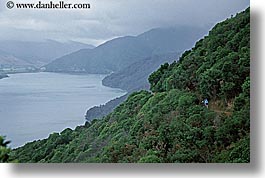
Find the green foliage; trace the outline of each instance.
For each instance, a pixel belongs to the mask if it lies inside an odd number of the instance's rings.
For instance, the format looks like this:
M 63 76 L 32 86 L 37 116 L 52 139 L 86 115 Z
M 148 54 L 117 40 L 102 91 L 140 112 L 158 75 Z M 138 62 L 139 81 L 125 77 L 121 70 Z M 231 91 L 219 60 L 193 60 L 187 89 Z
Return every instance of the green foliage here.
M 5 141 L 4 137 L 1 137 L 0 135 L 0 163 L 4 163 L 11 162 L 9 154 L 10 154 L 11 150 L 11 149 L 6 146 L 11 142 L 9 141 Z
M 21 162 L 90 162 L 121 163 L 191 163 L 230 162 L 250 162 L 250 80 L 249 73 L 250 69 L 249 40 L 249 8 L 246 11 L 215 26 L 204 39 L 198 41 L 193 49 L 184 53 L 178 62 L 163 65 L 149 77 L 152 93 L 145 91 L 136 92 L 131 95 L 111 113 L 104 117 L 90 122 L 73 130 L 67 129 L 60 133 L 53 133 L 46 139 L 29 143 L 22 147 L 12 150 L 11 159 L 17 159 Z M 203 106 L 200 101 L 207 96 L 210 102 L 209 109 Z M 226 103 L 221 108 L 217 103 Z
M 234 143 L 233 143 L 227 148 L 216 154 L 216 155 L 213 159 L 214 162 L 221 163 L 249 163 L 250 161 L 250 139 L 249 135 Z
M 160 161 L 162 161 L 157 155 L 159 154 L 155 151 L 149 150 L 151 151 L 147 151 L 149 152 L 139 160 L 139 163 L 163 163 Z
M 162 83 L 160 80 L 161 80 L 161 76 L 163 76 L 166 72 L 168 69 L 169 65 L 170 64 L 166 63 L 162 65 L 161 66 L 157 71 L 156 71 L 150 75 L 148 79 L 151 85 L 150 88 L 155 90 L 163 91 L 164 90 L 159 90 L 162 86 L 161 87 Z
M 167 64 L 163 65 L 148 78 L 151 85 L 151 90 L 154 92 L 168 91 L 175 88 L 183 90 L 193 91 L 201 95 L 201 96 L 216 100 L 217 99 L 222 99 L 228 102 L 230 100 L 242 92 L 241 87 L 245 78 L 249 76 L 250 68 L 250 24 L 250 17 L 249 8 L 244 12 L 239 14 L 234 18 L 229 19 L 216 25 L 205 38 L 197 42 L 193 50 L 186 51 L 180 58 L 180 62 L 169 65 Z

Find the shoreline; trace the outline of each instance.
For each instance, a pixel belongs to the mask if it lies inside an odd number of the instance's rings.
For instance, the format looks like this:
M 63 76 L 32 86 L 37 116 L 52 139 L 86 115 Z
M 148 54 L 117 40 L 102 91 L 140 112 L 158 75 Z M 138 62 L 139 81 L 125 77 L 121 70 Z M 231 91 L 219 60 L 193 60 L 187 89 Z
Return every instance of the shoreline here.
M 0 74 L 0 79 L 8 78 L 9 76 L 6 74 Z
M 103 105 L 107 103 L 114 99 L 118 98 L 127 94 L 127 93 L 128 92 L 121 89 L 117 89 L 121 91 L 122 91 L 123 94 L 120 96 L 114 97 L 114 98 L 107 101 L 106 102 L 106 103 L 100 103 L 102 104 L 92 106 L 87 108 L 85 106 L 84 110 L 82 110 L 80 115 L 81 121 L 80 123 L 75 125 L 73 127 L 70 125 L 68 125 L 64 128 L 71 128 L 73 129 L 79 126 L 83 126 L 85 125 L 87 121 L 84 116 L 84 113 L 85 115 L 87 111 L 93 107 Z M 20 147 L 27 143 L 40 139 L 44 139 L 47 137 L 39 137 L 41 138 L 36 137 L 36 139 L 25 142 L 21 145 L 12 145 L 11 148 L 13 149 L 17 149 L 15 148 Z M 26 72 L 27 73 L 30 75 L 34 75 L 40 73 L 52 73 L 54 72 Z M 13 75 L 21 75 L 21 76 L 25 74 L 25 72 L 24 72 L 22 73 L 14 73 L 9 75 L 11 79 L 12 77 L 13 79 Z M 77 75 L 79 74 L 70 73 L 72 74 L 66 73 L 64 74 L 73 75 Z M 83 75 L 88 75 L 87 77 L 89 78 L 90 75 L 94 75 L 93 74 L 89 74 L 87 73 Z M 5 76 L 6 78 L 7 74 L 3 74 L 1 73 L 0 75 L 4 77 Z M 58 131 L 60 130 L 56 131 L 58 133 L 64 130 L 63 128 L 62 130 Z M 103 79 L 103 77 L 100 77 L 101 82 Z M 97 75 L 101 75 L 103 74 L 95 74 Z M 81 78 L 86 78 L 86 76 L 85 76 Z M 50 132 L 49 132 L 48 135 L 52 133 Z M 102 75 L 105 77 L 107 75 Z M 56 73 L 53 74 L 57 75 L 56 74 Z M 1 80 L 0 83 L 2 83 Z M 62 73 L 57 73 L 60 74 Z M 103 86 L 102 83 L 101 85 Z M 112 87 L 107 87 L 110 88 Z M 114 89 L 116 88 L 111 88 Z M 70 78 L 72 78 L 71 76 Z M 3 82 L 5 82 L 4 80 Z M 104 87 L 105 89 L 105 86 Z

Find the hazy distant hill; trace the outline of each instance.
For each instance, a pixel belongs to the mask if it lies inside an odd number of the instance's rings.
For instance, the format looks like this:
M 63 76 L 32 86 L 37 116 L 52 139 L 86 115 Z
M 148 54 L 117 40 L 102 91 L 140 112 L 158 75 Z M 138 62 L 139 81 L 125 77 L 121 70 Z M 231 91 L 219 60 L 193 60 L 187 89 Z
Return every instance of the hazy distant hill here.
M 20 59 L 14 56 L 13 55 L 1 50 L 0 48 L 0 65 L 17 65 L 22 66 L 31 65 L 30 63 L 22 59 Z
M 64 43 L 59 42 L 51 40 L 47 40 L 42 42 L 20 41 L 0 41 L 0 50 L 11 55 L 15 58 L 23 60 L 25 63 L 39 67 L 48 63 L 57 58 L 62 56 L 73 52 L 84 48 L 93 48 L 94 46 L 76 42 L 72 41 Z M 20 64 L 19 60 L 16 64 L 20 65 Z M 0 55 L 0 60 L 4 60 L 3 59 Z M 1 61 L 0 62 L 1 65 Z
M 191 27 L 173 27 L 171 28 L 161 28 L 153 29 L 137 36 L 129 36 L 117 38 L 109 41 L 91 50 L 82 50 L 69 55 L 64 56 L 52 62 L 46 66 L 47 71 L 60 72 L 79 72 L 81 71 L 89 73 L 106 73 L 119 71 L 138 61 L 139 61 L 155 54 L 160 54 L 173 52 L 178 51 L 183 51 L 189 48 L 194 45 L 195 41 L 201 37 L 206 33 L 206 29 L 197 28 Z
M 148 77 L 151 73 L 159 68 L 161 64 L 163 64 L 166 62 L 172 63 L 174 60 L 178 60 L 180 53 L 168 53 L 170 54 L 154 55 L 143 60 L 138 61 L 122 70 L 116 73 L 114 73 L 104 78 L 103 83 L 104 85 L 115 88 L 119 88 L 123 89 L 127 91 L 134 91 L 142 89 L 148 89 L 149 87 Z
M 158 28 L 150 30 L 139 35 L 137 38 L 148 46 L 148 48 L 152 49 L 154 55 L 155 54 L 162 54 L 179 51 L 183 51 L 190 48 L 190 47 L 194 45 L 196 41 L 202 37 L 202 35 L 206 34 L 208 30 L 209 29 L 204 29 L 196 27 L 183 26 L 179 26 L 179 27 L 172 28 L 174 27 L 168 28 Z

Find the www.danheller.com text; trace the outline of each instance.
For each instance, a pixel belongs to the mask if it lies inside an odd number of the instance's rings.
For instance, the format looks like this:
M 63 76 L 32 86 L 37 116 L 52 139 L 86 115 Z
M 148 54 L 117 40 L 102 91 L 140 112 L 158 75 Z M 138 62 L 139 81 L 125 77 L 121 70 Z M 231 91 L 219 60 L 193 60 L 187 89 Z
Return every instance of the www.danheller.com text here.
M 12 9 L 12 8 L 23 9 L 90 9 L 91 7 L 90 3 L 66 3 L 63 1 L 56 2 L 52 1 L 46 2 L 39 1 L 36 3 L 19 3 L 11 1 L 8 1 L 6 4 L 7 8 Z

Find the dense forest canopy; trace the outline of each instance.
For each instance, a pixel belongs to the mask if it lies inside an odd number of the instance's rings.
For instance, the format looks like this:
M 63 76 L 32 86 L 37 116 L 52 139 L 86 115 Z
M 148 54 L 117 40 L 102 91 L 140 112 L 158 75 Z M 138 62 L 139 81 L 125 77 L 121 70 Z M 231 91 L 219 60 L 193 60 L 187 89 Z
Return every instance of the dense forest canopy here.
M 47 139 L 31 142 L 22 147 L 12 150 L 11 158 L 23 162 L 105 162 L 109 162 L 168 163 L 184 163 L 199 162 L 203 163 L 216 162 L 246 163 L 250 162 L 250 7 L 243 12 L 218 24 L 202 39 L 197 42 L 194 48 L 184 53 L 177 62 L 163 64 L 159 69 L 150 75 L 149 79 L 152 92 L 141 91 L 131 94 L 126 101 L 119 106 L 110 114 L 100 119 L 92 121 L 73 130 L 67 129 L 60 133 L 53 133 Z M 201 101 L 206 98 L 209 100 L 209 108 L 202 105 Z

